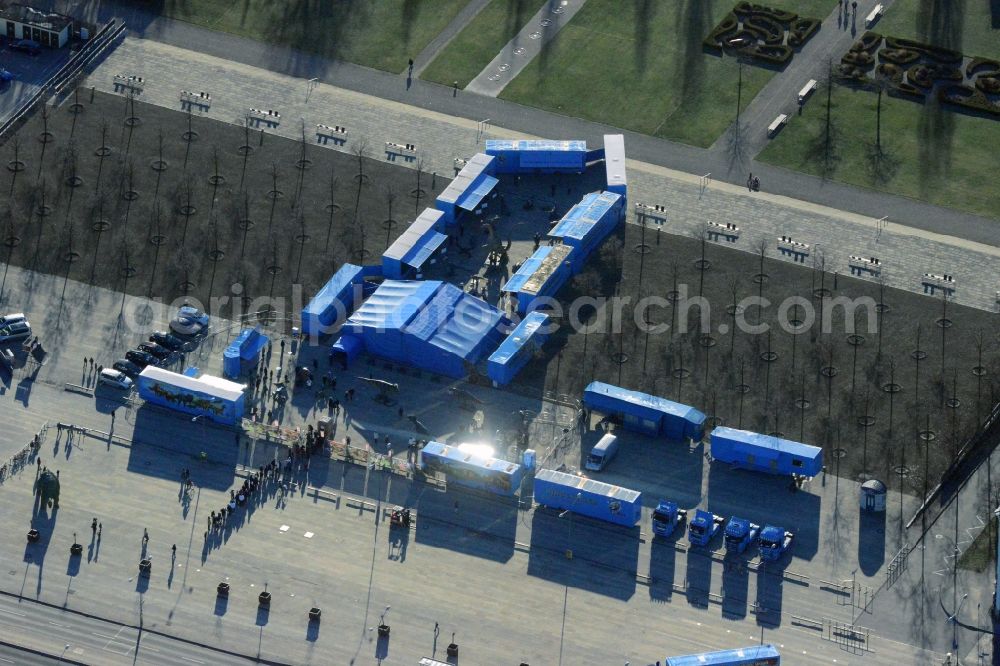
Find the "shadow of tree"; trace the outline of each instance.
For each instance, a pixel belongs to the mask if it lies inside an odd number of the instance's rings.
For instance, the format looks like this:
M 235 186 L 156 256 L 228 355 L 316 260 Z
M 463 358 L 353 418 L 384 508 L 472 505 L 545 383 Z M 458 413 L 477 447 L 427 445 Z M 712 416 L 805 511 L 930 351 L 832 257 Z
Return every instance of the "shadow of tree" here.
M 682 46 L 682 56 L 677 59 L 677 68 L 676 77 L 681 82 L 680 93 L 682 100 L 699 92 L 703 81 L 706 60 L 702 52 L 702 39 L 713 29 L 712 10 L 712 0 L 685 0 L 675 5 L 676 21 L 676 38 Z
M 951 164 L 951 152 L 954 130 L 954 119 L 950 112 L 944 111 L 936 101 L 930 97 L 918 124 L 919 167 L 918 172 L 922 191 L 948 177 Z M 964 0 L 925 0 L 921 3 L 925 9 L 917 15 L 917 30 L 921 41 L 962 52 Z

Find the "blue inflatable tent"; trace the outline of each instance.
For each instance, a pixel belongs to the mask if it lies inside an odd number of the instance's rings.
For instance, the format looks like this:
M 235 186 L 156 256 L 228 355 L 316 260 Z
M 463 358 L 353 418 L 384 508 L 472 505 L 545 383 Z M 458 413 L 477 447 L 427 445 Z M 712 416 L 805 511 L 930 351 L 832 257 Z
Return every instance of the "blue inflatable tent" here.
M 259 328 L 244 329 L 223 352 L 223 374 L 232 380 L 243 374 L 243 362 L 255 365 L 260 351 L 268 342 L 268 337 L 262 334 Z
M 574 248 L 571 259 L 573 274 L 579 273 L 591 252 L 599 246 L 607 236 L 613 232 L 623 217 L 623 198 L 617 194 L 609 192 L 594 192 L 584 196 L 580 202 L 573 206 L 548 234 L 548 236 Z
M 567 245 L 541 246 L 521 266 L 513 276 L 502 286 L 502 291 L 512 295 L 517 300 L 516 311 L 523 316 L 530 310 L 537 299 L 544 297 L 553 297 L 572 274 L 571 255 L 573 248 Z
M 355 287 L 364 283 L 364 271 L 362 267 L 348 263 L 343 265 L 308 303 L 301 313 L 303 335 L 316 336 L 330 332 L 328 329 L 335 324 L 340 317 L 345 317 L 350 313 L 354 303 Z
M 490 350 L 495 349 L 510 323 L 498 309 L 452 285 L 438 281 L 406 281 L 386 280 L 374 293 L 348 320 L 343 329 L 343 336 L 353 336 L 361 340 L 366 350 L 371 354 L 441 374 L 457 378 L 466 376 L 467 364 L 475 364 Z
M 454 179 L 436 199 L 436 206 L 443 214 L 443 223 L 449 226 L 456 223 L 462 211 L 474 212 L 478 209 L 491 194 L 499 181 L 493 176 L 495 159 L 489 155 L 478 153 L 470 159 Z
M 486 140 L 485 154 L 496 157 L 495 172 L 499 174 L 532 173 L 581 173 L 585 170 L 588 157 L 586 142 L 579 140 L 562 141 L 558 140 Z

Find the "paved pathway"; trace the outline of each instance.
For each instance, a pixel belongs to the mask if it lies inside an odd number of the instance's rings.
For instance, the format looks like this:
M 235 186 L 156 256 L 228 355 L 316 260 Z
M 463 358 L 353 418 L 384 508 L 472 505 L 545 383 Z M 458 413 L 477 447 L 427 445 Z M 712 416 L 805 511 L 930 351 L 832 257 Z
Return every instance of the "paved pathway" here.
M 752 252 L 762 237 L 768 241 L 770 255 L 777 255 L 776 238 L 784 234 L 811 245 L 813 256 L 823 253 L 829 271 L 849 274 L 848 255 L 877 256 L 883 263 L 888 284 L 912 291 L 921 291 L 920 276 L 924 273 L 949 273 L 957 276 L 957 302 L 985 309 L 995 309 L 996 290 L 1000 287 L 1000 248 L 892 223 L 880 231 L 874 219 L 769 193 L 750 193 L 743 187 L 714 182 L 703 188 L 697 177 L 634 159 L 628 161 L 631 200 L 666 205 L 672 210 L 663 231 L 686 235 L 699 234 L 706 220 L 739 224 L 744 233 L 734 247 Z M 297 139 L 303 121 L 311 141 L 316 123 L 347 126 L 350 139 L 340 150 L 350 151 L 362 139 L 368 140 L 372 156 L 385 159 L 384 141 L 416 144 L 424 171 L 451 177 L 454 157 L 469 157 L 481 149 L 484 136 L 471 121 L 322 84 L 312 88 L 305 82 L 280 74 L 172 47 L 155 41 L 129 38 L 109 56 L 85 83 L 111 92 L 115 72 L 140 74 L 147 82 L 141 100 L 180 110 L 179 89 L 207 90 L 214 99 L 206 117 L 240 123 L 250 106 L 277 109 L 284 119 L 273 132 Z M 513 195 L 543 199 L 549 194 L 524 180 Z M 520 138 L 533 136 L 494 126 L 491 135 Z M 626 152 L 631 155 L 634 147 L 627 139 Z
M 857 13 L 852 17 L 846 3 L 838 7 L 823 20 L 821 28 L 793 58 L 786 68 L 775 75 L 756 96 L 741 115 L 741 129 L 743 133 L 742 154 L 746 163 L 766 147 L 769 139 L 767 130 L 772 121 L 781 113 L 788 114 L 790 122 L 795 122 L 795 115 L 799 108 L 797 94 L 810 79 L 821 81 L 828 77 L 828 62 L 836 64 L 854 42 L 859 31 L 864 32 L 864 19 L 876 4 L 882 4 L 886 10 L 892 5 L 894 0 L 861 0 L 858 4 Z M 727 154 L 730 149 L 730 132 L 725 132 L 709 149 L 714 152 Z M 813 104 L 821 102 L 816 99 Z
M 92 20 L 114 16 L 123 17 L 135 34 L 195 52 L 261 68 L 306 80 L 315 77 L 324 83 L 454 117 L 475 121 L 490 117 L 495 126 L 552 138 L 579 138 L 598 145 L 603 134 L 616 128 L 466 92 L 453 96 L 452 88 L 415 79 L 409 87 L 399 76 L 343 62 L 335 62 L 283 46 L 270 45 L 154 15 L 135 6 L 121 5 L 105 0 L 49 0 L 42 3 Z M 892 222 L 1000 247 L 1000 225 L 994 220 L 876 191 L 839 183 L 755 162 L 749 167 L 761 180 L 764 191 L 845 210 L 875 219 L 890 214 Z M 747 169 L 731 162 L 725 155 L 632 132 L 624 132 L 631 158 L 692 174 L 712 173 L 714 180 L 742 185 L 746 181 Z
M 529 63 L 546 49 L 549 43 L 583 6 L 586 0 L 549 0 L 504 47 L 501 51 L 466 87 L 466 91 L 490 97 L 497 97 L 500 93 Z
M 418 78 L 422 72 L 459 32 L 467 26 L 491 0 L 470 0 L 467 4 L 437 36 L 429 42 L 425 48 L 414 58 L 414 67 L 411 74 L 413 78 Z M 408 72 L 404 72 L 405 77 Z

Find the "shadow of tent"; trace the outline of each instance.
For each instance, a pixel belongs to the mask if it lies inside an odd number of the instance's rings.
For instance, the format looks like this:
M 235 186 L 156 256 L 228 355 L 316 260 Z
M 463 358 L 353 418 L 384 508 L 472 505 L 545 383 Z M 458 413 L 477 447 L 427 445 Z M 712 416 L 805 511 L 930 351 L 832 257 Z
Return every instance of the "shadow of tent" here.
M 379 636 L 375 648 L 375 656 L 376 660 L 384 660 L 388 657 L 389 651 L 389 636 Z
M 991 26 L 994 29 L 1000 29 L 1000 0 L 990 0 Z
M 443 492 L 428 489 L 420 494 L 416 502 L 409 503 L 417 512 L 416 544 L 445 548 L 453 551 L 499 562 L 507 562 L 513 555 L 518 516 L 517 499 L 477 493 L 453 488 Z
M 67 563 L 67 570 L 66 572 L 67 576 L 74 577 L 80 574 L 82 555 L 73 555 L 71 554 Z
M 137 574 L 136 579 L 136 585 L 135 589 L 139 594 L 143 594 L 148 591 L 149 585 L 149 575 Z
M 560 519 L 558 512 L 537 508 L 532 517 L 528 575 L 545 579 L 558 584 L 577 588 L 622 600 L 629 600 L 635 593 L 640 531 L 639 527 L 627 528 L 594 520 L 575 514 L 567 514 Z M 572 551 L 572 559 L 567 559 L 567 550 Z
M 651 543 L 649 569 L 648 575 L 649 579 L 648 589 L 650 598 L 655 601 L 668 602 L 672 599 L 676 564 L 676 552 L 675 543 L 680 531 L 676 531 L 668 540 L 660 537 L 653 537 Z
M 858 558 L 859 569 L 867 576 L 872 576 L 878 573 L 885 561 L 885 536 L 886 512 L 868 512 L 859 509 Z
M 267 625 L 269 620 L 269 607 L 262 606 L 258 606 L 255 623 L 258 626 L 263 627 Z

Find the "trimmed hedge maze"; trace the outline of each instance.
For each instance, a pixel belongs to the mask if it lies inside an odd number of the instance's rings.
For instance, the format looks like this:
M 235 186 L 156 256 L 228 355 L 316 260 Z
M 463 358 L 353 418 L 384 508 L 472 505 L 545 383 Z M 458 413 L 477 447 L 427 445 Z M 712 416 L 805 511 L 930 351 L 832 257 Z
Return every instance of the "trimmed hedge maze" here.
M 959 52 L 909 40 L 883 36 L 869 31 L 860 38 L 843 57 L 835 69 L 835 76 L 840 82 L 870 87 L 884 81 L 888 93 L 895 96 L 923 102 L 933 93 L 940 103 L 952 108 L 1000 119 L 1000 62 L 991 59 L 965 56 Z
M 755 64 L 784 67 L 792 59 L 794 52 L 802 47 L 819 29 L 821 22 L 817 19 L 800 17 L 795 13 L 742 1 L 721 21 L 702 42 L 706 51 L 720 55 L 726 53 L 745 57 Z

